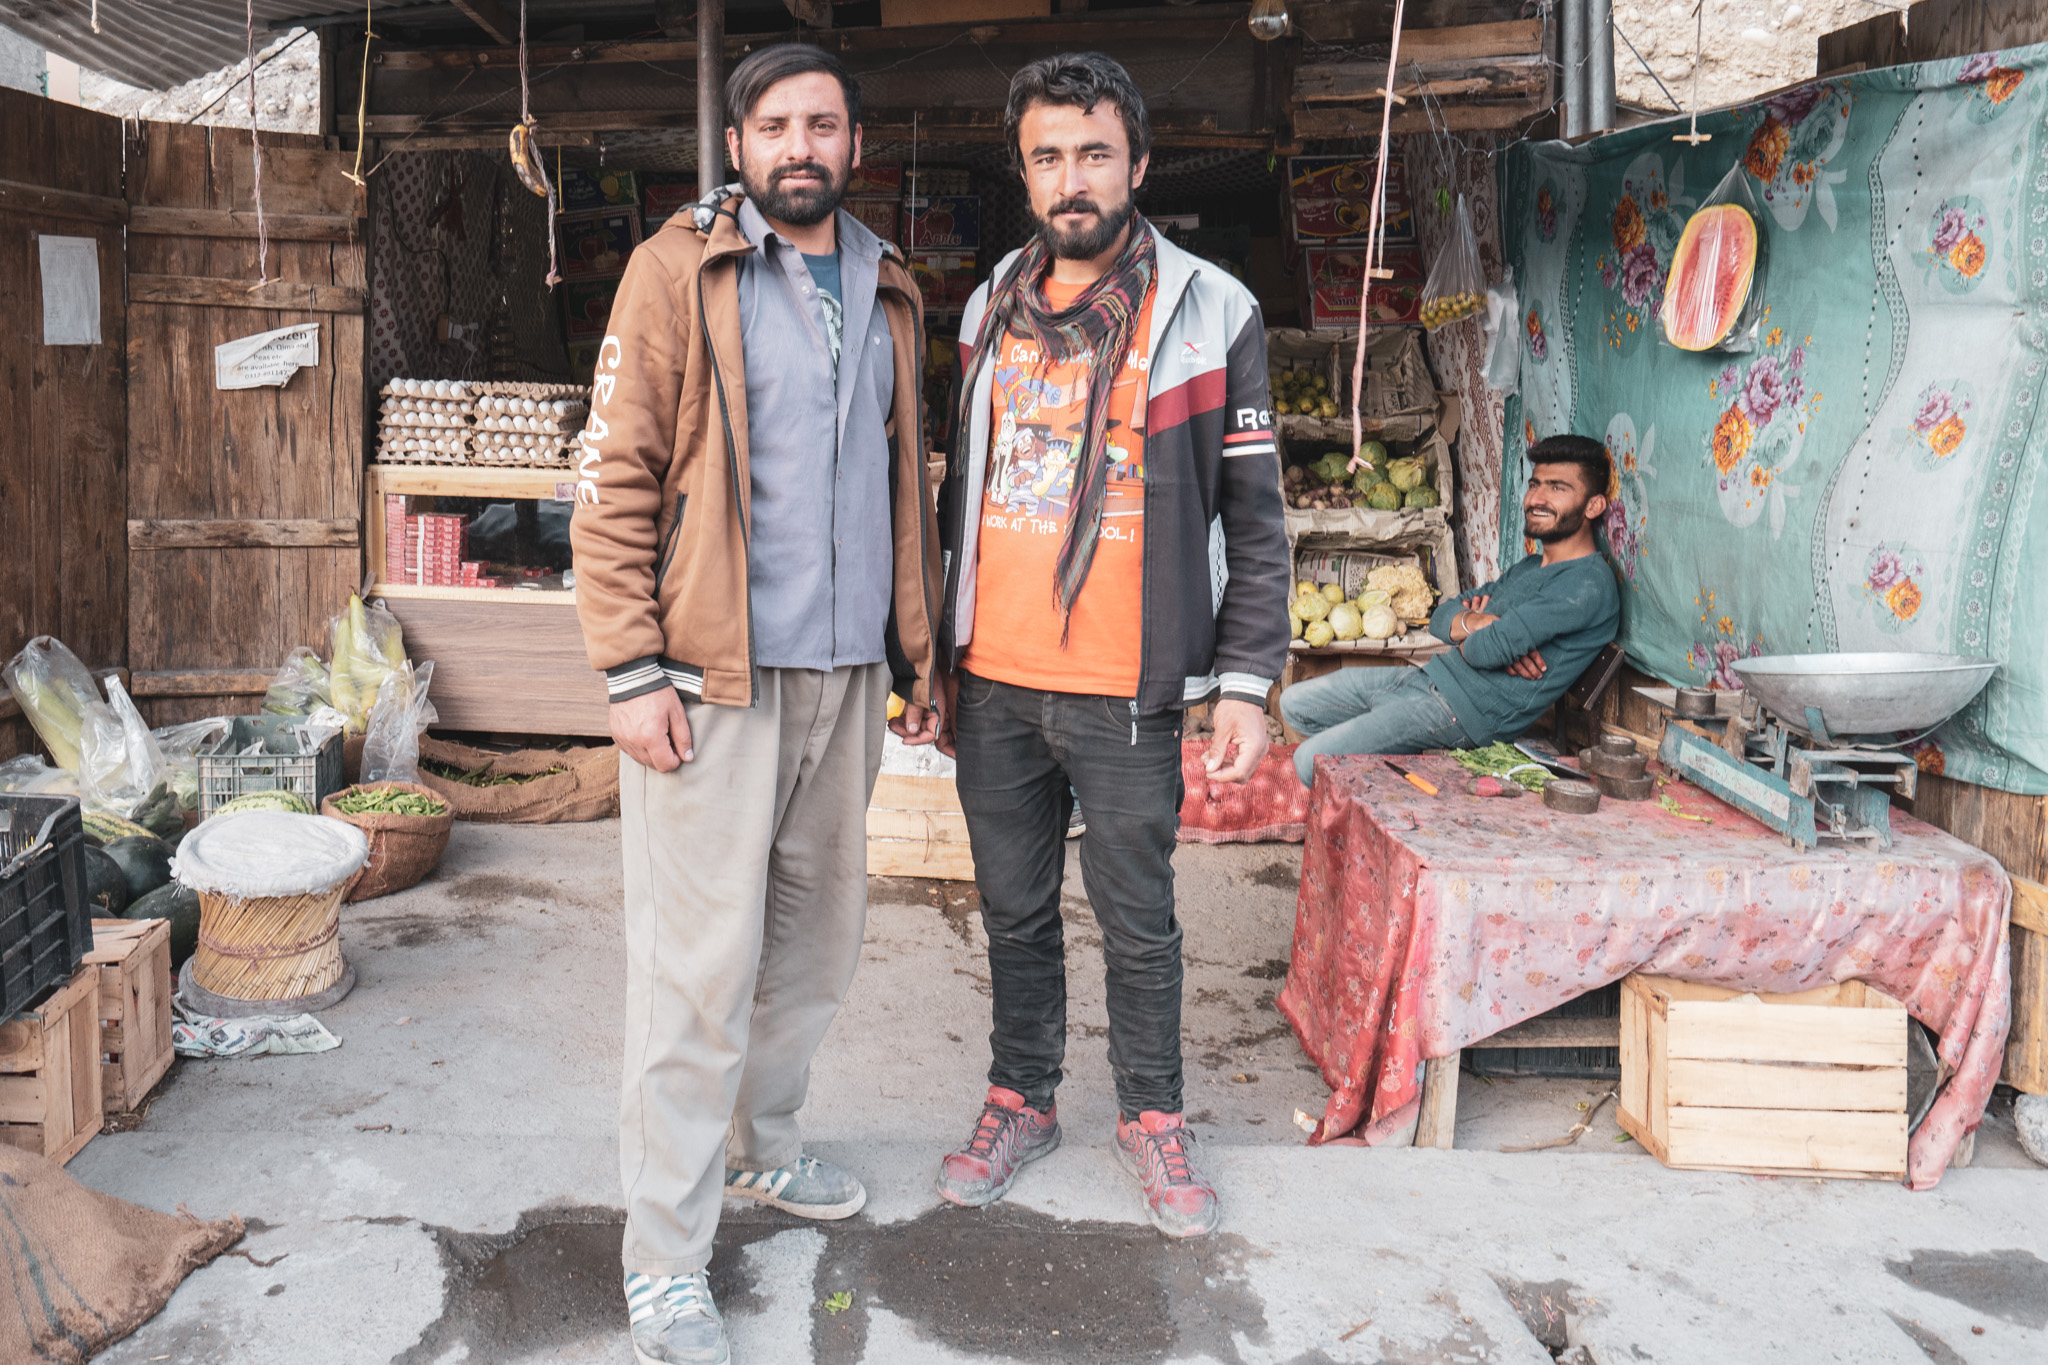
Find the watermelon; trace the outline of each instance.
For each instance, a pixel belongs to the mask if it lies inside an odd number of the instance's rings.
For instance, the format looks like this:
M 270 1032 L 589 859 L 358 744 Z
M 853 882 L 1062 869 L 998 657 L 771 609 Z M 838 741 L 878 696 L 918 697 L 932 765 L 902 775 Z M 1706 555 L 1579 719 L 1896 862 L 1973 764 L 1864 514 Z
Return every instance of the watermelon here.
M 213 816 L 254 811 L 280 811 L 299 814 L 315 814 L 314 805 L 299 793 L 280 790 L 272 790 L 245 794 L 216 807 L 212 812 Z
M 122 866 L 102 849 L 88 846 L 84 850 L 86 874 L 86 895 L 93 918 L 117 918 L 129 902 L 126 877 Z
M 171 880 L 170 864 L 171 850 L 163 841 L 152 835 L 119 839 L 105 845 L 102 851 L 121 867 L 126 888 L 126 900 L 133 902 L 164 886 Z
M 88 843 L 101 846 L 129 837 L 155 837 L 150 829 L 129 820 L 103 813 L 87 811 L 82 814 L 82 821 Z
M 191 956 L 196 947 L 201 907 L 198 893 L 172 882 L 131 903 L 121 914 L 120 918 L 132 920 L 162 918 L 170 921 L 171 966 L 175 969 Z
M 1670 344 L 1689 351 L 1703 351 L 1718 345 L 1735 328 L 1748 301 L 1758 262 L 1759 236 L 1755 218 L 1739 204 L 1723 203 L 1699 210 L 1689 218 L 1672 257 L 1660 316 Z

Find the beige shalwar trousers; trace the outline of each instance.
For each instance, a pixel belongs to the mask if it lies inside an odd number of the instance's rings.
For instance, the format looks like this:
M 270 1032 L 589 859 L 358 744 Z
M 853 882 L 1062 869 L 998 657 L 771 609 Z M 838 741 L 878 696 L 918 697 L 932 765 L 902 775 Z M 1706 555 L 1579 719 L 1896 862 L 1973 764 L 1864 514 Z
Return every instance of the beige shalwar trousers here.
M 802 1151 L 795 1115 L 805 1101 L 812 1058 L 846 993 L 858 964 L 867 908 L 865 814 L 879 767 L 890 675 L 885 664 L 833 670 L 761 669 L 758 704 L 744 708 L 688 702 L 694 760 L 666 774 L 620 756 L 627 982 L 620 1155 L 626 1210 L 622 1261 L 627 1272 L 666 1276 L 693 1273 L 710 1262 L 727 1166 L 767 1170 L 790 1162 Z

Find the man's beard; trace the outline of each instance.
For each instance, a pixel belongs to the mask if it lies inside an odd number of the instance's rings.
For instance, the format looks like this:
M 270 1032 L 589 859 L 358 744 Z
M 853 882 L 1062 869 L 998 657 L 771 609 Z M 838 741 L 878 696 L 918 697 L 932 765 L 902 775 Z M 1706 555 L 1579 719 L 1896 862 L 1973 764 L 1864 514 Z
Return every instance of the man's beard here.
M 1557 514 L 1551 527 L 1545 531 L 1538 531 L 1525 513 L 1525 536 L 1547 544 L 1562 542 L 1576 536 L 1585 525 L 1584 503 L 1579 508 Z
M 1056 258 L 1072 260 L 1093 260 L 1113 248 L 1136 213 L 1134 199 L 1128 195 L 1116 209 L 1104 209 L 1094 201 L 1085 197 L 1063 199 L 1055 203 L 1045 216 L 1037 218 L 1038 234 L 1050 253 Z M 1068 212 L 1092 212 L 1096 214 L 1095 225 L 1070 231 L 1058 227 L 1057 216 Z
M 766 218 L 800 228 L 815 226 L 831 216 L 841 203 L 851 170 L 850 163 L 835 174 L 819 160 L 777 165 L 770 173 L 765 184 L 758 183 L 750 170 L 742 168 L 741 176 L 746 195 Z M 816 176 L 821 184 L 815 188 L 784 189 L 782 183 L 785 178 L 795 173 L 806 173 Z

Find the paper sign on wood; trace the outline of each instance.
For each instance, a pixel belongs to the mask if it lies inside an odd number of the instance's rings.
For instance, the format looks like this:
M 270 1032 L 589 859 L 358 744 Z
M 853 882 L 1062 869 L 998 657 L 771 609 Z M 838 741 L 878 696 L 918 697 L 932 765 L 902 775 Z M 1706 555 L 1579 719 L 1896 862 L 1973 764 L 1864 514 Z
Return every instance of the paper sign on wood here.
M 229 341 L 216 346 L 216 387 L 224 391 L 265 386 L 282 387 L 300 367 L 318 364 L 320 322 L 303 323 Z
M 37 239 L 40 262 L 44 344 L 49 346 L 68 345 L 96 345 L 102 342 L 98 242 L 95 238 L 39 234 Z

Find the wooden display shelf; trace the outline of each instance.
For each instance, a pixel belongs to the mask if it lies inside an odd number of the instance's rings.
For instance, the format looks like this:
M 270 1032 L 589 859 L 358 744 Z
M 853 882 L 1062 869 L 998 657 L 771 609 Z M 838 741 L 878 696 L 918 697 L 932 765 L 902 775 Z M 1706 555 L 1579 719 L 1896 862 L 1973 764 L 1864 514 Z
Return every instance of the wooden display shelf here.
M 378 583 L 373 589 L 402 625 L 409 657 L 436 663 L 430 692 L 442 727 L 457 730 L 597 736 L 609 734 L 608 698 L 602 674 L 590 667 L 573 591 Z M 574 471 L 512 467 L 372 465 L 366 477 L 365 549 L 372 573 L 382 572 L 385 551 L 383 497 L 389 494 L 573 501 Z

